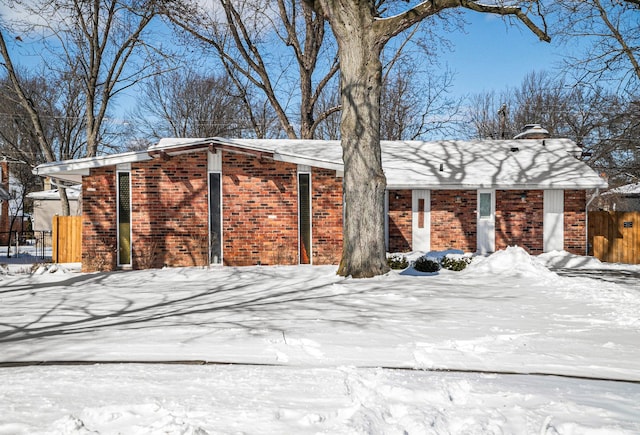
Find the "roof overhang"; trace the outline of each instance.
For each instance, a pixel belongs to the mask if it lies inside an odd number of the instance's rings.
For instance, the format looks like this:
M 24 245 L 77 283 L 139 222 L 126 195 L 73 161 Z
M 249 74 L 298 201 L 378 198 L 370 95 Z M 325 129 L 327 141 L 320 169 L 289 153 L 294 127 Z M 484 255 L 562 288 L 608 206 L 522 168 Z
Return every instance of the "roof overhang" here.
M 111 155 L 62 161 L 42 164 L 33 169 L 33 173 L 38 176 L 49 177 L 64 182 L 62 183 L 78 184 L 82 184 L 82 177 L 90 174 L 90 169 L 151 160 L 152 157 L 145 151 L 137 151 Z
M 339 172 L 343 171 L 344 166 L 342 162 L 338 162 L 327 160 L 304 156 L 284 152 L 276 151 L 274 154 L 274 160 L 296 164 L 309 166 L 332 170 Z
M 579 183 L 540 183 L 536 184 L 530 183 L 515 184 L 511 183 L 488 184 L 441 184 L 435 185 L 423 183 L 395 183 L 391 182 L 387 184 L 387 190 L 413 190 L 417 189 L 422 190 L 476 190 L 480 189 L 503 190 L 585 190 L 607 188 L 606 182 L 599 184 L 589 183 L 583 185 Z

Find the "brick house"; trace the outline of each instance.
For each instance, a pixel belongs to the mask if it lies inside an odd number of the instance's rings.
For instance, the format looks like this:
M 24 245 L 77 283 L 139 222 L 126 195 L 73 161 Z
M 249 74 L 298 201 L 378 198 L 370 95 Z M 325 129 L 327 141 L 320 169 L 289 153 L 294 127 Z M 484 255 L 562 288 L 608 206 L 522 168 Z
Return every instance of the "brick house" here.
M 339 141 L 230 139 L 210 138 L 206 139 L 164 139 L 147 150 L 40 165 L 33 172 L 65 182 L 82 184 L 82 233 L 83 271 L 111 269 L 206 265 L 338 264 L 342 245 L 342 152 Z M 578 254 L 586 254 L 587 190 L 605 188 L 607 183 L 578 158 L 580 150 L 571 140 L 561 139 L 407 142 L 382 142 L 383 165 L 387 180 L 387 216 L 386 233 L 389 252 L 459 249 L 468 252 L 486 253 L 517 244 L 533 254 L 562 249 Z

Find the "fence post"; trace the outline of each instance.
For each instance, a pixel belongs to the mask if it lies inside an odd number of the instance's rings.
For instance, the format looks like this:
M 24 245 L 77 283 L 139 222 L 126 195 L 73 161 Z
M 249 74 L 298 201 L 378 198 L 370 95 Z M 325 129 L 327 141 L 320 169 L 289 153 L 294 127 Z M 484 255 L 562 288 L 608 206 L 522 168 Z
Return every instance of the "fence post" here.
M 58 233 L 59 235 L 58 227 L 59 223 L 58 219 L 59 215 L 54 215 L 53 217 L 52 228 L 53 233 L 52 236 L 52 262 L 57 263 L 58 263 Z

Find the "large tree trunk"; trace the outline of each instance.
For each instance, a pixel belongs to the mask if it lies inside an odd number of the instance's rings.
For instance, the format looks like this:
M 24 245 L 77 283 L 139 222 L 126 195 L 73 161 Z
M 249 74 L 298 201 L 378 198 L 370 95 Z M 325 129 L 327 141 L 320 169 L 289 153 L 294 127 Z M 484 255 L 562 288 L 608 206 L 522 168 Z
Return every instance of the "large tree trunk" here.
M 343 151 L 344 169 L 343 189 L 344 199 L 343 252 L 338 274 L 358 278 L 371 277 L 387 272 L 384 225 L 386 179 L 382 169 L 380 141 L 380 103 L 382 68 L 380 60 L 381 44 L 376 41 L 370 28 L 374 22 L 371 15 L 362 12 L 355 2 L 345 1 L 339 8 L 341 12 L 333 16 L 332 26 L 340 48 L 342 116 L 341 123 L 341 139 Z

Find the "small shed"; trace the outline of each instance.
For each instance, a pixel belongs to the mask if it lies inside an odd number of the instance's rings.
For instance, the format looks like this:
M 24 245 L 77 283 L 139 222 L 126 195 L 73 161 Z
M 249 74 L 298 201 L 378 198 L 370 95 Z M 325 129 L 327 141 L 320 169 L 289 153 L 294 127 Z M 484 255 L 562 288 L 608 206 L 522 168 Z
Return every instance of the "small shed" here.
M 594 206 L 595 210 L 629 212 L 634 211 L 640 211 L 640 183 L 631 183 L 603 192 L 594 202 Z
M 53 218 L 56 215 L 62 215 L 62 203 L 60 199 L 60 194 L 57 188 L 27 194 L 27 197 L 33 200 L 32 228 L 36 231 L 51 231 Z M 81 210 L 79 210 L 79 200 L 81 189 L 81 185 L 76 185 L 66 189 L 69 201 L 70 211 L 70 215 L 78 215 Z

